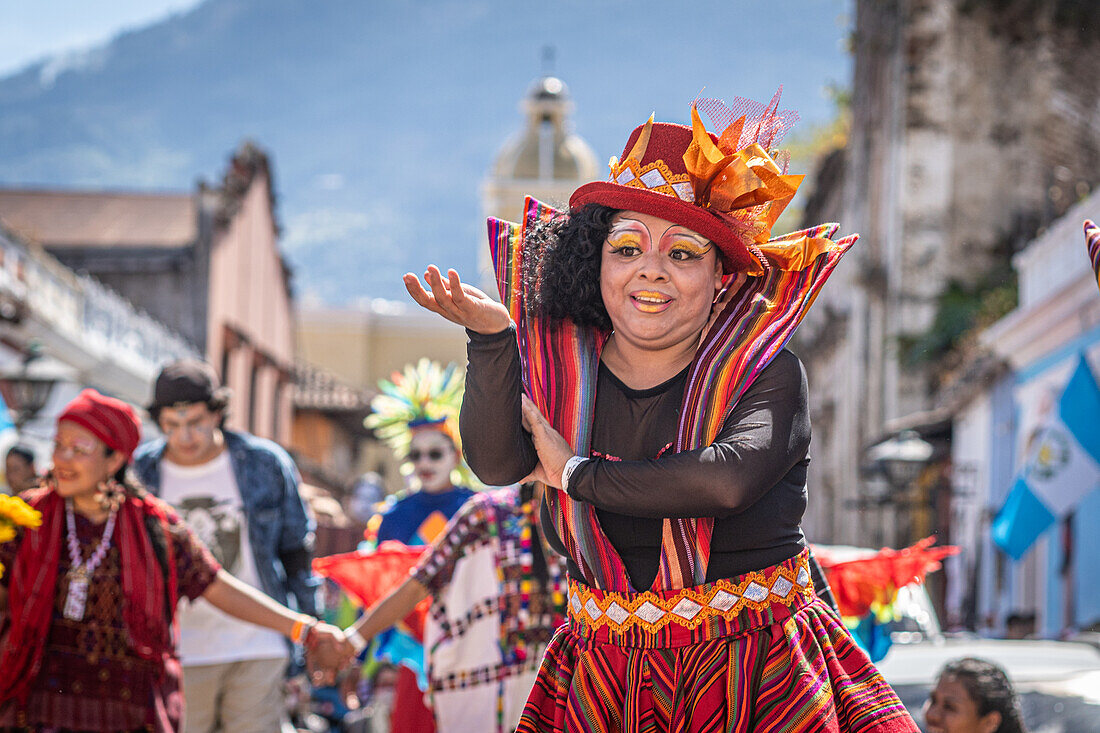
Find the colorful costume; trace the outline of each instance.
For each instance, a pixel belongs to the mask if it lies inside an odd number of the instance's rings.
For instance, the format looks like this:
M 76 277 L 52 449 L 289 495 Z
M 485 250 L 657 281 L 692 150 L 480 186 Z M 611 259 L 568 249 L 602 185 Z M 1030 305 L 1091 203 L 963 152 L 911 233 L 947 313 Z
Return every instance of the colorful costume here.
M 1085 235 L 1088 254 L 1093 268 L 1094 273 L 1100 287 L 1100 227 L 1091 220 L 1085 220 L 1083 227 Z
M 413 433 L 417 430 L 439 430 L 454 442 L 458 451 L 457 432 L 454 427 L 463 393 L 462 373 L 452 364 L 444 368 L 427 359 L 422 359 L 414 366 L 410 365 L 401 373 L 379 383 L 381 394 L 372 401 L 372 413 L 365 423 L 400 456 L 407 455 Z M 447 490 L 432 494 L 421 492 L 400 492 L 386 499 L 377 515 L 368 522 L 369 539 L 378 544 L 392 539 L 410 546 L 431 544 L 440 534 L 449 520 L 473 494 L 472 490 L 457 483 Z M 461 463 L 454 473 L 456 482 L 469 481 L 468 470 Z
M 553 553 L 544 552 L 530 490 L 511 488 L 480 493 L 455 516 L 438 544 L 422 559 L 413 576 L 434 596 L 425 628 L 429 683 L 437 727 L 443 733 L 470 731 L 506 733 L 514 729 L 532 687 L 547 643 L 564 619 L 564 560 Z
M 517 331 L 472 336 L 462 427 L 478 426 L 466 439 L 467 458 L 478 474 L 523 475 L 538 459 L 520 424 L 519 393 L 524 386 L 541 411 L 585 461 L 571 474 L 567 492 L 547 489 L 544 521 L 549 536 L 570 561 L 569 623 L 552 640 L 519 727 L 519 731 L 917 731 L 910 717 L 830 608 L 814 594 L 810 561 L 799 524 L 806 500 L 805 477 L 809 434 L 803 369 L 796 358 L 782 350 L 822 284 L 856 238 L 833 241 L 834 224 L 768 240 L 771 226 L 797 187 L 799 177 L 785 175 L 770 150 L 793 116 L 777 110 L 778 97 L 767 108 L 741 99 L 733 111 L 713 99 L 698 103 L 724 131 L 720 138 L 707 133 L 693 105 L 693 128 L 650 122 L 634 131 L 620 160 L 612 159 L 612 181 L 581 186 L 570 204 L 594 203 L 646 213 L 689 227 L 718 245 L 727 269 L 750 275 L 704 337 L 692 363 L 672 380 L 647 390 L 632 390 L 600 364 L 600 351 L 609 334 L 564 321 L 551 323 L 532 314 L 521 275 L 524 255 L 541 262 L 540 252 L 524 250 L 524 233 L 533 223 L 560 214 L 530 199 L 521 226 L 490 220 L 490 240 L 501 295 Z
M 387 498 L 383 503 L 376 520 L 372 518 L 371 523 L 376 525 L 375 538 L 377 543 L 394 540 L 410 546 L 421 546 L 430 544 L 442 534 L 447 523 L 474 494 L 472 490 L 463 486 L 457 486 L 434 495 L 424 492 L 404 492 Z
M 372 401 L 372 414 L 365 423 L 400 456 L 408 455 L 413 434 L 420 430 L 437 430 L 453 442 L 456 453 L 461 455 L 455 422 L 462 397 L 463 386 L 462 373 L 453 364 L 443 368 L 427 359 L 421 359 L 417 364 L 379 383 L 381 394 Z M 411 546 L 431 544 L 442 534 L 448 522 L 474 494 L 473 490 L 454 483 L 466 478 L 466 469 L 460 462 L 452 474 L 452 487 L 440 492 L 403 492 L 387 499 L 378 515 L 368 522 L 368 540 L 376 544 L 387 541 L 395 541 Z M 393 730 L 427 733 L 434 730 L 432 713 L 425 704 L 421 688 L 423 681 L 424 651 L 416 630 L 396 627 L 378 636 L 375 656 L 400 664 L 392 721 Z
M 51 617 L 38 658 L 36 680 L 24 704 L 0 703 L 0 726 L 45 725 L 84 731 L 177 730 L 183 705 L 180 687 L 180 666 L 173 647 L 164 648 L 162 657 L 139 653 L 128 641 L 128 628 L 123 612 L 125 564 L 124 549 L 114 544 L 96 570 L 89 587 L 86 617 L 80 622 L 68 621 L 62 614 L 67 588 L 64 579 L 71 569 L 67 553 L 58 551 Z M 134 518 L 123 531 L 145 533 L 148 516 L 164 528 L 174 565 L 170 570 L 178 595 L 192 599 L 199 597 L 213 581 L 220 566 L 170 508 L 149 495 L 144 500 L 132 499 Z M 63 544 L 65 503 L 50 491 L 34 490 L 25 495 L 33 506 L 43 511 L 44 527 L 0 546 L 0 562 L 14 571 L 0 581 L 7 589 L 12 582 L 28 587 L 39 577 L 46 583 L 48 565 L 40 564 L 33 575 L 22 575 L 19 564 L 20 548 L 26 544 L 28 552 Z M 105 528 L 76 515 L 76 532 L 83 558 L 88 557 L 99 542 Z M 136 562 L 153 561 L 152 574 L 163 572 L 156 559 L 150 557 Z M 146 541 L 143 536 L 133 546 L 139 547 Z

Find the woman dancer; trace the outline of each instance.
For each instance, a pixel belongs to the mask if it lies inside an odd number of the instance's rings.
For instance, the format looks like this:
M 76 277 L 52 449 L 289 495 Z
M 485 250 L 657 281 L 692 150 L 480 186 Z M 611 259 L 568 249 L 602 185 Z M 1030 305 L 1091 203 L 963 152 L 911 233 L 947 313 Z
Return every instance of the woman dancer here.
M 147 731 L 178 731 L 184 707 L 172 622 L 178 597 L 202 597 L 226 613 L 279 632 L 309 648 L 324 644 L 320 661 L 331 666 L 350 656 L 351 649 L 339 630 L 284 607 L 221 570 L 211 554 L 169 506 L 144 491 L 126 470 L 140 438 L 140 423 L 128 404 L 86 389 L 65 408 L 58 419 L 52 469 L 41 487 L 23 495 L 42 515 L 41 526 L 0 545 L 0 561 L 7 570 L 0 583 L 0 731 L 34 732 Z
M 520 731 L 916 731 L 912 719 L 828 606 L 814 592 L 800 520 L 805 508 L 809 434 L 805 377 L 799 359 L 781 348 L 852 239 L 832 242 L 833 225 L 769 240 L 771 226 L 796 190 L 801 177 L 786 175 L 773 148 L 795 115 L 778 110 L 778 94 L 767 107 L 739 99 L 732 110 L 716 100 L 698 100 L 692 108 L 692 127 L 648 122 L 633 132 L 608 181 L 586 184 L 574 192 L 567 217 L 530 201 L 521 227 L 489 222 L 502 306 L 460 281 L 456 272 L 427 269 L 428 292 L 412 273 L 404 281 L 415 302 L 468 328 L 470 362 L 461 422 L 469 464 L 489 484 L 513 481 L 531 472 L 549 486 L 543 511 L 558 547 L 570 560 L 569 624 L 552 639 L 520 725 Z M 707 112 L 722 135 L 707 133 L 698 110 Z

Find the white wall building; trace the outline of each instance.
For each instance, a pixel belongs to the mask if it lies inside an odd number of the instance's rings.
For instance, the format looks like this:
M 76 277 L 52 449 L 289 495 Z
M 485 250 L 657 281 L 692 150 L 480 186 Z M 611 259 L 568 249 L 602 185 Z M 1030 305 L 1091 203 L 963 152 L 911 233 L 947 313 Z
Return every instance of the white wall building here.
M 1035 423 L 1039 404 L 1050 395 L 1058 395 L 1083 354 L 1095 374 L 1100 375 L 1100 293 L 1086 253 L 1081 223 L 1087 218 L 1100 219 L 1100 191 L 1076 205 L 1015 257 L 1013 263 L 1019 278 L 1019 306 L 983 334 L 983 344 L 1009 368 L 1002 375 L 972 397 L 954 416 L 952 450 L 953 478 L 953 542 L 963 547 L 963 554 L 948 561 L 947 572 L 953 576 L 947 606 L 952 615 L 973 615 L 980 629 L 1001 632 L 1005 616 L 1015 611 L 1035 612 L 1038 634 L 1053 637 L 1070 628 L 1080 628 L 1100 622 L 1100 537 L 1095 528 L 1100 522 L 1100 491 L 1092 491 L 1078 507 L 1069 532 L 1062 522 L 1046 531 L 1019 562 L 1014 562 L 992 543 L 989 524 L 1003 503 L 1021 461 L 1022 446 Z M 1096 416 L 1096 429 L 1100 431 L 1100 415 Z
M 39 247 L 27 243 L 0 227 L 0 369 L 17 369 L 31 345 L 36 344 L 42 356 L 35 360 L 35 368 L 45 368 L 60 378 L 49 399 L 36 418 L 26 423 L 21 440 L 35 450 L 40 470 L 47 466 L 56 415 L 84 386 L 144 407 L 151 396 L 153 382 L 161 365 L 179 358 L 199 356 L 195 348 L 187 341 L 90 276 L 75 274 Z M 13 430 L 0 434 L 0 458 L 17 438 Z

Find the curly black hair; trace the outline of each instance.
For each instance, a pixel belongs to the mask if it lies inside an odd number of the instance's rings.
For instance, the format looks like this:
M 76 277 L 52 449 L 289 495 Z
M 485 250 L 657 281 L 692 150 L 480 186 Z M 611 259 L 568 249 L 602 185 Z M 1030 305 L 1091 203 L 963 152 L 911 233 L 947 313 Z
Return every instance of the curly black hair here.
M 978 658 L 969 657 L 953 660 L 947 663 L 939 674 L 939 678 L 950 677 L 958 681 L 965 689 L 978 708 L 978 716 L 984 716 L 991 712 L 998 712 L 1001 716 L 1001 723 L 997 729 L 997 733 L 1025 733 L 1018 701 L 1016 694 L 1004 671 L 994 663 Z
M 568 319 L 581 326 L 590 326 L 606 331 L 612 330 L 612 325 L 601 296 L 600 285 L 600 270 L 602 249 L 610 229 L 612 220 L 619 210 L 596 204 L 588 204 L 572 210 L 567 215 L 536 224 L 527 231 L 523 244 L 523 267 L 522 276 L 527 294 L 526 307 L 529 314 L 555 321 Z

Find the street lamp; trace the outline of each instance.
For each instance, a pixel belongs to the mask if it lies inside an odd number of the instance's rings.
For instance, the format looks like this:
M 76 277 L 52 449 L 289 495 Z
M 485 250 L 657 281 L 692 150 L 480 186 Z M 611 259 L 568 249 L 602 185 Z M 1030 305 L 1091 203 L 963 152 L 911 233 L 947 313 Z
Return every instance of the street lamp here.
M 18 365 L 0 368 L 0 393 L 11 412 L 17 431 L 21 433 L 24 424 L 34 418 L 46 404 L 56 383 L 63 380 L 68 376 L 64 369 L 55 363 L 43 360 L 40 345 L 32 343 Z
M 906 493 L 933 455 L 933 446 L 911 430 L 905 430 L 867 449 L 865 453 L 864 497 L 861 501 L 878 509 L 877 521 L 874 528 L 875 544 L 884 544 L 884 540 L 892 543 L 896 541 L 898 532 L 905 533 L 895 526 L 893 539 L 889 541 L 886 535 L 887 524 L 886 511 L 891 510 L 901 511 L 906 518 L 913 500 Z
M 895 491 L 903 490 L 915 481 L 933 454 L 933 446 L 922 438 L 914 430 L 905 430 L 892 437 L 873 446 L 867 450 L 866 456 L 870 464 L 880 470 Z

